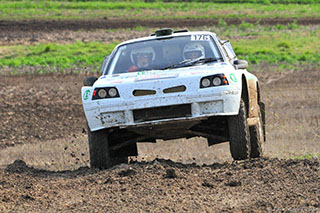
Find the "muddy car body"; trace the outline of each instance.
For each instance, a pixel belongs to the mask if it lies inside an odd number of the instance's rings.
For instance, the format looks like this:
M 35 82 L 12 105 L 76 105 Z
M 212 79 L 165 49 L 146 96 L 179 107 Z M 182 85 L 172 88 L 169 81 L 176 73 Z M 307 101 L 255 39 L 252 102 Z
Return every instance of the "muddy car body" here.
M 263 150 L 265 121 L 264 116 L 264 105 L 261 101 L 260 90 L 258 79 L 246 70 L 247 62 L 242 60 L 238 60 L 229 42 L 221 40 L 213 33 L 202 31 L 197 32 L 181 31 L 175 32 L 170 29 L 156 31 L 156 33 L 147 37 L 132 40 L 119 44 L 109 57 L 105 58 L 102 67 L 102 74 L 99 78 L 91 77 L 85 79 L 82 94 L 83 107 L 88 124 L 88 133 L 91 167 L 107 168 L 116 163 L 127 161 L 128 156 L 137 156 L 137 142 L 154 142 L 158 139 L 166 140 L 199 136 L 207 138 L 210 145 L 229 141 L 232 157 L 236 160 L 262 156 Z M 148 66 L 142 67 L 134 65 L 141 56 L 148 59 Z M 193 54 L 197 58 L 187 58 Z

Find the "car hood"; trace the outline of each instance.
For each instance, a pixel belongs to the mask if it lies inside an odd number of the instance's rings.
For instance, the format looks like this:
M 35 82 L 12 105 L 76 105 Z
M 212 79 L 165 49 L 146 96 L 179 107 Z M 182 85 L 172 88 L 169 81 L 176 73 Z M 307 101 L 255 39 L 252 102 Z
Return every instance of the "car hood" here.
M 203 65 L 173 69 L 161 70 L 139 71 L 140 72 L 127 73 L 110 75 L 106 75 L 102 76 L 95 82 L 94 87 L 98 87 L 115 86 L 119 85 L 136 83 L 140 82 L 161 81 L 168 79 L 185 79 L 185 78 L 189 79 L 200 78 L 204 76 L 217 74 L 222 73 L 228 74 L 235 70 L 232 66 L 223 62 L 221 63 L 205 64 Z

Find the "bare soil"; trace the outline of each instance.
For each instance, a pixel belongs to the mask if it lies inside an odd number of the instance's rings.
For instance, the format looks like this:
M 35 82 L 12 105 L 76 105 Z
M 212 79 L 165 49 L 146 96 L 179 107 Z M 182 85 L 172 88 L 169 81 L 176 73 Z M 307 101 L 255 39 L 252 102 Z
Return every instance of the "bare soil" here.
M 267 108 L 267 131 L 266 158 L 232 163 L 227 144 L 208 147 L 204 138 L 195 138 L 187 140 L 160 141 L 156 144 L 139 144 L 139 157 L 131 159 L 130 165 L 121 165 L 105 171 L 92 170 L 88 168 L 89 159 L 86 132 L 86 124 L 83 114 L 80 97 L 81 82 L 85 75 L 67 75 L 57 74 L 38 76 L 3 76 L 0 80 L 0 138 L 0 212 L 7 212 L 34 212 L 53 211 L 88 212 L 126 212 L 152 211 L 161 212 L 184 211 L 290 211 L 315 212 L 319 211 L 320 198 L 319 159 L 305 160 L 284 160 L 289 157 L 306 154 L 315 154 L 320 152 L 319 111 L 320 101 L 317 97 L 320 91 L 319 69 L 284 74 L 274 73 L 267 76 L 263 73 L 256 73 L 263 81 L 263 95 Z M 170 159 L 175 162 L 158 159 Z M 304 79 L 303 83 L 298 79 Z
M 0 76 L 0 212 L 142 212 L 221 212 L 258 212 L 274 211 L 285 212 L 319 212 L 320 208 L 320 162 L 318 157 L 308 160 L 290 160 L 290 158 L 307 154 L 314 155 L 320 153 L 320 69 L 310 68 L 301 71 L 273 72 L 255 72 L 262 84 L 263 99 L 267 108 L 267 138 L 265 158 L 245 161 L 232 162 L 227 143 L 208 147 L 205 139 L 201 138 L 161 141 L 155 144 L 138 144 L 139 156 L 131 159 L 130 164 L 117 166 L 107 170 L 101 171 L 88 168 L 89 162 L 85 120 L 81 104 L 80 90 L 83 78 L 89 74 L 54 74 L 46 75 Z M 40 34 L 41 41 L 55 40 L 59 35 L 68 42 L 66 38 L 90 39 L 92 34 L 83 32 L 66 31 L 30 32 L 30 35 Z M 17 31 L 24 44 L 23 34 Z M 118 34 L 120 40 L 125 40 L 123 36 Z M 2 36 L 0 42 L 6 43 Z
M 71 30 L 75 31 L 80 30 L 105 29 L 124 28 L 133 28 L 137 26 L 149 27 L 153 28 L 166 27 L 182 27 L 180 26 L 189 27 L 205 26 L 216 25 L 219 23 L 219 19 L 193 19 L 160 19 L 159 20 L 153 19 L 135 19 L 131 20 L 123 19 L 107 19 L 85 20 L 32 20 L 14 21 L 0 20 L 0 32 L 25 31 L 42 31 L 65 30 Z M 285 24 L 296 22 L 301 25 L 316 25 L 320 23 L 320 18 L 317 17 L 313 18 L 264 18 L 260 19 L 250 18 L 230 18 L 223 20 L 228 24 L 240 24 L 244 21 L 250 23 L 258 23 L 262 25 L 268 25 Z
M 9 165 L 4 170 L 0 170 L 0 210 L 18 212 L 147 212 L 243 212 L 318 212 L 320 207 L 319 170 L 319 160 L 294 160 L 260 159 L 247 161 L 221 164 L 217 163 L 209 166 L 201 166 L 180 164 L 169 161 L 160 160 L 139 163 L 135 162 L 129 165 L 121 165 L 112 169 L 101 171 L 82 168 L 73 171 L 53 172 L 38 169 L 28 166 L 22 161 L 16 161 Z

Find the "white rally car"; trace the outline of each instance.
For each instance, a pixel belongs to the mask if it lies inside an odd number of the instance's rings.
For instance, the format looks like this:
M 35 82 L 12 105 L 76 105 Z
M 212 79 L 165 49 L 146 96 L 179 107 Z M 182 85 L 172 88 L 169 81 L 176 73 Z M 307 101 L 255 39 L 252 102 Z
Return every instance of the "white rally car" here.
M 228 41 L 221 40 L 213 33 L 204 31 L 190 32 L 186 30 L 174 31 L 170 29 L 162 29 L 147 37 L 130 40 L 117 45 L 113 51 L 104 61 L 102 65 L 102 74 L 99 78 L 91 77 L 84 79 L 84 85 L 82 89 L 82 98 L 83 106 L 88 125 L 88 135 L 90 155 L 90 165 L 94 168 L 108 168 L 117 163 L 127 161 L 129 156 L 137 156 L 137 142 L 154 142 L 158 139 L 166 140 L 199 136 L 207 138 L 209 146 L 215 144 L 229 141 L 231 154 L 235 160 L 239 160 L 262 156 L 265 139 L 265 120 L 264 105 L 261 99 L 260 87 L 257 78 L 246 70 L 248 65 L 246 61 L 237 59 L 231 45 Z

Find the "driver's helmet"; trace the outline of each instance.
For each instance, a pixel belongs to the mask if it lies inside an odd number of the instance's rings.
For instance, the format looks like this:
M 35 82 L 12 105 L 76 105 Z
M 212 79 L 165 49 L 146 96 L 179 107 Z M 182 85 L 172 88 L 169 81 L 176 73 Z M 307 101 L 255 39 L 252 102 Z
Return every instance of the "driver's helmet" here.
M 183 50 L 183 56 L 184 60 L 192 59 L 193 60 L 205 58 L 205 51 L 203 46 L 198 42 L 191 42 L 187 44 L 186 44 Z
M 131 61 L 134 64 L 138 67 L 141 68 L 148 67 L 154 61 L 155 57 L 155 52 L 153 48 L 151 47 L 147 47 L 143 48 L 137 49 L 132 50 L 130 55 Z

